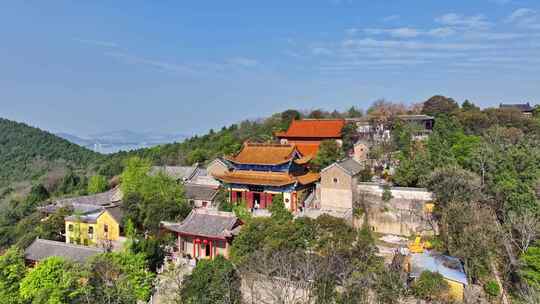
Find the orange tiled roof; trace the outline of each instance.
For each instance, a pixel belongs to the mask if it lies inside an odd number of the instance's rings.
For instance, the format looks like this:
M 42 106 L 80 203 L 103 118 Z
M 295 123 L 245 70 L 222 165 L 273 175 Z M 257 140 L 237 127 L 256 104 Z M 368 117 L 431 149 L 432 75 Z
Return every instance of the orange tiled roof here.
M 297 164 L 302 165 L 309 163 L 312 160 L 313 156 L 311 155 L 307 155 L 295 160 L 294 162 Z
M 299 152 L 304 156 L 310 156 L 315 157 L 319 149 L 320 143 L 304 143 L 306 144 L 300 143 L 295 143 L 296 146 Z
M 318 173 L 311 173 L 311 172 L 301 176 L 293 176 L 285 172 L 274 172 L 252 171 L 247 171 L 240 170 L 231 172 L 216 176 L 216 178 L 226 183 L 246 184 L 253 185 L 282 186 L 289 185 L 298 182 L 303 185 L 307 185 L 316 181 L 321 177 Z
M 247 164 L 270 165 L 282 164 L 291 160 L 297 151 L 295 146 L 288 144 L 284 145 L 280 144 L 269 144 L 249 143 L 245 143 L 241 151 L 236 156 L 226 157 L 224 158 L 234 163 Z
M 301 176 L 297 176 L 296 178 L 300 184 L 305 185 L 313 183 L 319 180 L 320 178 L 320 173 L 310 172 L 306 174 Z
M 346 123 L 344 119 L 307 119 L 305 120 L 293 120 L 290 125 L 286 132 L 278 132 L 274 134 L 280 138 L 341 138 L 341 134 L 342 130 Z

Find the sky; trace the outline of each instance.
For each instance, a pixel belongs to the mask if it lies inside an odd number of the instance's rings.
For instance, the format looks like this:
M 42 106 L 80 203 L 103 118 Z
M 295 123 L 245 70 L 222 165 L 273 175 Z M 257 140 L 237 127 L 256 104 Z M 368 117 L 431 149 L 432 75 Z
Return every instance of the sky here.
M 0 117 L 21 121 L 54 132 L 66 132 L 81 136 L 113 130 L 191 134 L 201 133 L 245 119 L 263 117 L 289 108 L 343 110 L 353 105 L 366 109 L 373 101 L 381 98 L 408 104 L 424 101 L 435 94 L 450 96 L 459 102 L 468 99 L 483 107 L 495 106 L 502 102 L 540 102 L 540 0 L 374 0 L 172 1 L 49 1 L 21 0 L 0 2 Z

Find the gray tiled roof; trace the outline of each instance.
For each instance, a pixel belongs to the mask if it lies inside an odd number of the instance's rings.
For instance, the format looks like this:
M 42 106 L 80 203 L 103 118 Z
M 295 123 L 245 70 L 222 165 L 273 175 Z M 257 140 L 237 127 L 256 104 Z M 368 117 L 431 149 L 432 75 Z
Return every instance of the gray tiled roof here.
M 218 189 L 214 187 L 208 187 L 210 186 L 191 184 L 189 183 L 184 186 L 185 190 L 185 194 L 187 199 L 199 200 L 208 201 L 212 201 L 217 194 L 218 193 Z
M 92 256 L 106 252 L 103 248 L 83 246 L 79 245 L 69 244 L 62 242 L 40 239 L 36 239 L 30 246 L 26 248 L 24 255 L 25 255 L 25 259 L 33 261 L 40 261 L 53 256 L 61 257 L 73 261 L 82 263 Z
M 160 173 L 160 172 L 176 180 L 180 180 L 182 181 L 191 179 L 199 168 L 196 166 L 155 166 L 150 169 L 150 174 L 153 175 Z
M 519 110 L 523 112 L 531 112 L 535 109 L 529 104 L 531 103 L 527 103 L 523 104 L 500 104 L 500 108 L 514 108 Z
M 72 221 L 78 221 L 86 223 L 96 223 L 97 219 L 102 213 L 106 211 L 122 226 L 123 212 L 121 206 L 117 205 L 112 206 L 102 207 L 99 209 L 88 213 L 82 214 L 75 214 L 65 217 L 65 220 Z
M 221 183 L 208 173 L 207 169 L 203 168 L 198 168 L 198 169 L 194 175 L 189 182 L 189 183 L 194 184 L 210 186 L 215 187 L 219 187 Z
M 87 223 L 96 223 L 97 219 L 104 211 L 103 209 L 99 210 L 98 211 L 80 215 L 78 214 L 71 215 L 66 217 L 65 218 L 66 221 L 78 222 Z
M 349 174 L 352 176 L 354 176 L 358 174 L 362 171 L 364 167 L 362 164 L 351 158 L 348 158 L 341 161 L 337 162 L 337 165 L 342 168 Z
M 93 211 L 102 209 L 103 206 L 111 205 L 111 204 L 120 202 L 122 198 L 121 190 L 118 187 L 102 193 L 90 195 L 68 198 L 64 198 L 54 201 L 50 204 L 40 208 L 41 211 L 47 213 L 53 213 L 61 208 L 72 208 L 74 212 L 81 213 L 88 213 Z
M 422 114 L 407 114 L 405 115 L 398 115 L 398 118 L 403 120 L 410 121 L 418 121 L 429 120 L 433 120 L 434 118 L 434 117 Z
M 162 227 L 168 230 L 180 233 L 198 236 L 206 237 L 225 238 L 233 235 L 233 230 L 237 232 L 240 229 L 234 229 L 241 224 L 239 220 L 232 212 L 225 212 L 203 209 L 195 209 L 180 223 L 161 222 Z
M 123 225 L 123 221 L 124 213 L 121 206 L 116 206 L 112 207 L 105 208 L 111 215 L 121 226 Z

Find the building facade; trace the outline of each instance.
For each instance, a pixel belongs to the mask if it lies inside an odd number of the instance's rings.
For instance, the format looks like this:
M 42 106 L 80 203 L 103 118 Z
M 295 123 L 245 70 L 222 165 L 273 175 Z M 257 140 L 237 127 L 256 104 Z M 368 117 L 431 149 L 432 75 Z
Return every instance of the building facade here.
M 364 166 L 361 163 L 351 158 L 349 158 L 335 163 L 325 168 L 321 171 L 320 192 L 321 197 L 320 208 L 323 210 L 330 210 L 339 212 L 343 212 L 348 210 L 352 210 L 357 199 L 357 188 L 359 180 L 359 175 Z
M 240 230 L 242 223 L 232 212 L 223 212 L 206 209 L 194 209 L 181 223 L 161 222 L 161 227 L 163 231 L 174 234 L 176 238 L 176 242 L 174 247 L 171 252 L 173 260 L 184 258 L 197 260 L 204 259 L 212 259 L 217 256 L 221 255 L 228 259 L 229 253 L 229 248 L 234 237 Z
M 294 144 L 269 144 L 245 143 L 242 149 L 238 154 L 224 158 L 231 167 L 227 171 L 214 175 L 216 179 L 220 180 L 223 186 L 228 192 L 229 201 L 234 203 L 242 201 L 251 209 L 266 209 L 272 202 L 275 195 L 283 195 L 284 204 L 289 210 L 294 211 L 301 207 L 304 200 L 314 189 L 315 184 L 319 179 L 320 175 L 309 171 L 307 166 L 312 156 L 302 156 Z
M 109 242 L 118 242 L 121 236 L 122 213 L 119 206 L 97 210 L 84 214 L 78 214 L 69 216 L 65 218 L 66 243 L 83 245 L 88 246 L 99 246 Z

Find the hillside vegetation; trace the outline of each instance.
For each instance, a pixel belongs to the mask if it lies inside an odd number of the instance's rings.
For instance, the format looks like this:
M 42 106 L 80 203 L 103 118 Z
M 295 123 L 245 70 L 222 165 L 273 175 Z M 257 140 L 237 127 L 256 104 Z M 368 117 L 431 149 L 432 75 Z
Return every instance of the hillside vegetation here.
M 6 187 L 15 182 L 29 181 L 33 181 L 40 178 L 46 173 L 58 168 L 77 169 L 85 169 L 99 161 L 104 157 L 101 155 L 60 138 L 48 132 L 20 123 L 0 118 L 0 162 L 1 166 L 0 175 L 0 189 Z

